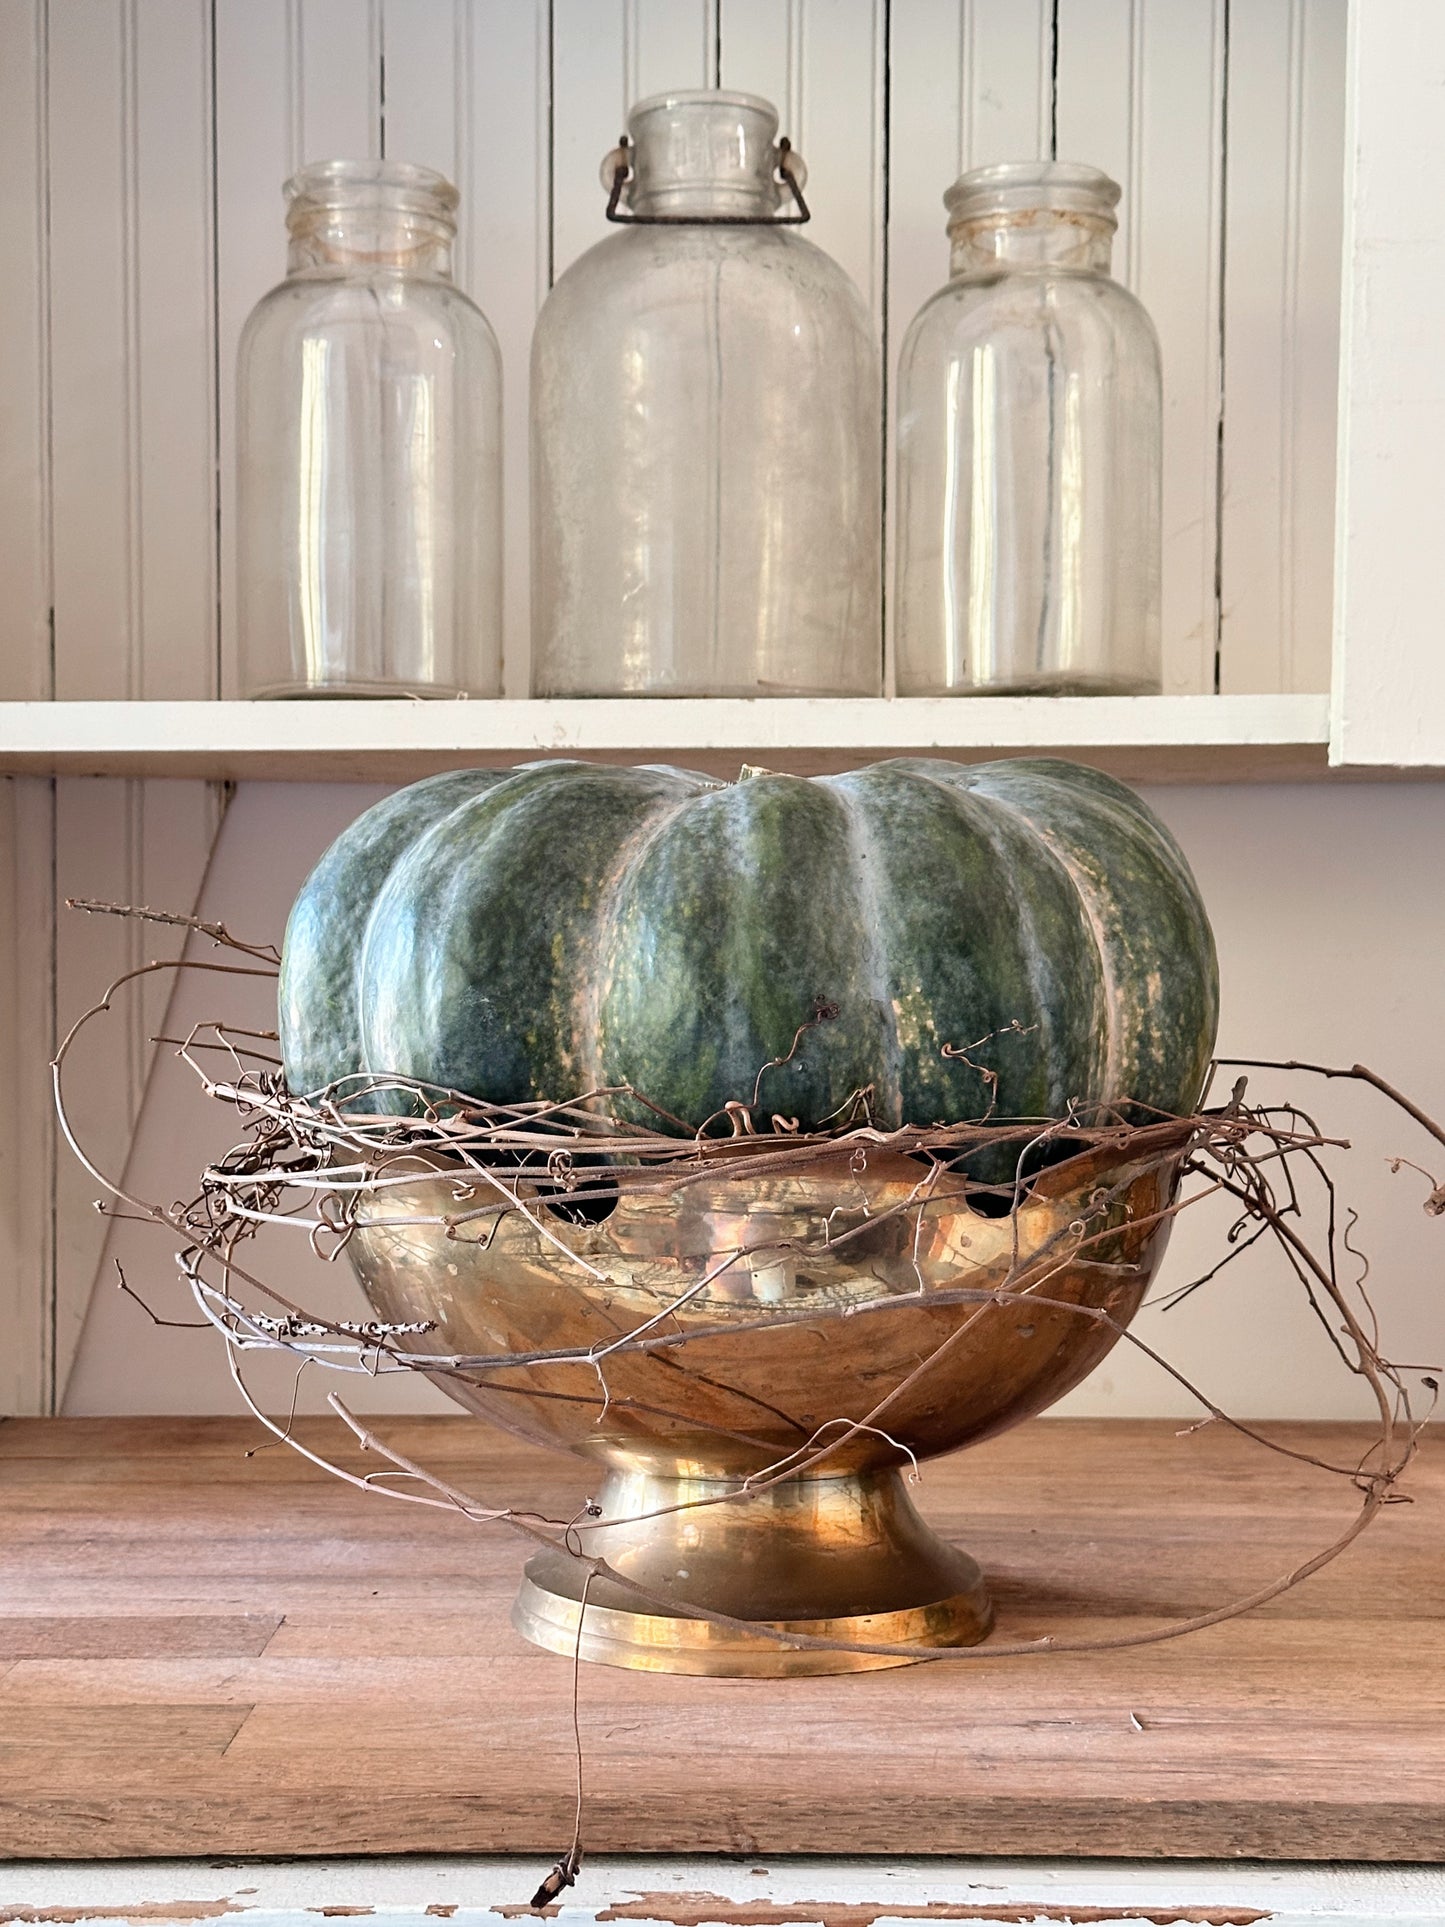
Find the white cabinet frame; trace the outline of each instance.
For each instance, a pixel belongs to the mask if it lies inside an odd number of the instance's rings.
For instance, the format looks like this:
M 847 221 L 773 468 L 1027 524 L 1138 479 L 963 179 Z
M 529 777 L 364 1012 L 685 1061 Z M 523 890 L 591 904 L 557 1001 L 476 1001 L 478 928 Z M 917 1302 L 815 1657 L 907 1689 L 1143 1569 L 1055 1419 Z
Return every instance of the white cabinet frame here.
M 1348 88 L 1330 760 L 1337 767 L 1445 768 L 1445 647 L 1442 643 L 1441 565 L 1445 557 L 1445 213 L 1438 198 L 1445 161 L 1445 9 L 1437 0 L 1351 0 L 1347 49 Z

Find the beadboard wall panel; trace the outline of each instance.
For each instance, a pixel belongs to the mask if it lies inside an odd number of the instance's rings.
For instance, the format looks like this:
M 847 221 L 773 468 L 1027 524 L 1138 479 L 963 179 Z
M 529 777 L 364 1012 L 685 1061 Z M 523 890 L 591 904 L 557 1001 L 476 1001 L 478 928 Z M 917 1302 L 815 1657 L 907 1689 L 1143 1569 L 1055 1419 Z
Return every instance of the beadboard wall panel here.
M 603 233 L 598 169 L 634 92 L 709 81 L 772 92 L 811 168 L 816 240 L 836 254 L 865 290 L 892 362 L 907 321 L 947 271 L 939 195 L 960 164 L 1056 150 L 1099 160 L 1125 182 L 1118 265 L 1153 311 L 1164 343 L 1167 394 L 1165 623 L 1172 690 L 1322 687 L 1329 570 L 1344 0 L 1234 0 L 1228 34 L 1221 0 L 762 0 L 118 0 L 50 11 L 15 0 L 18 32 L 45 40 L 43 101 L 21 62 L 7 63 L 10 146 L 34 148 L 48 115 L 46 221 L 53 266 L 7 374 L 21 403 L 41 391 L 40 359 L 52 355 L 57 695 L 202 694 L 235 688 L 232 550 L 233 370 L 241 322 L 285 261 L 279 182 L 307 157 L 386 152 L 431 160 L 460 179 L 466 195 L 460 269 L 499 327 L 508 375 L 510 657 L 523 655 L 526 335 L 545 285 Z M 17 693 L 46 693 L 46 650 L 34 638 L 5 661 Z M 18 259 L 36 261 L 40 242 L 28 216 Z
M 0 176 L 9 186 L 0 199 L 0 243 L 7 274 L 5 348 L 0 363 L 0 693 L 8 699 L 45 699 L 53 692 L 50 632 L 49 320 L 47 142 L 48 81 L 44 0 L 0 0 L 0 38 L 9 56 L 0 63 Z M 0 1107 L 0 1412 L 44 1412 L 53 1401 L 51 1215 L 54 1140 L 45 1085 L 53 1016 L 53 783 L 38 778 L 0 781 L 0 1081 L 6 1096 Z
M 53 693 L 50 647 L 49 422 L 49 321 L 47 135 L 48 93 L 43 0 L 0 0 L 0 39 L 8 53 L 0 65 L 0 174 L 9 188 L 0 198 L 0 249 L 6 264 L 5 348 L 0 358 L 0 616 L 0 700 L 43 700 Z
M 0 1105 L 0 1414 L 41 1413 L 55 1408 L 53 1214 L 56 1135 L 50 1118 L 48 1060 L 54 1048 L 53 889 L 50 861 L 56 784 L 43 778 L 0 779 L 0 1061 L 4 1074 L 4 1101 Z
M 155 960 L 176 960 L 184 947 L 184 932 L 171 927 L 67 908 L 70 897 L 187 910 L 196 903 L 222 811 L 220 786 L 200 782 L 68 780 L 56 784 L 55 851 L 54 1027 L 57 1038 L 119 978 Z M 158 1052 L 152 1040 L 164 1031 L 175 973 L 165 970 L 132 981 L 116 995 L 116 1018 L 90 1028 L 69 1069 L 67 1111 L 79 1139 L 106 1173 L 124 1175 Z M 67 1147 L 61 1146 L 54 1170 L 54 1276 L 52 1345 L 56 1387 L 63 1392 L 101 1264 L 108 1225 L 94 1206 L 101 1189 Z M 49 1077 L 37 1093 L 49 1102 Z
M 622 24 L 624 99 L 627 104 L 679 87 L 714 87 L 722 85 L 719 75 L 721 37 L 720 8 L 727 0 L 624 0 Z M 774 11 L 784 12 L 787 0 Z
M 1162 626 L 1166 693 L 1194 692 L 1219 687 L 1219 444 L 1221 418 L 1227 0 L 1061 0 L 1058 45 L 1058 153 L 1103 165 L 1129 193 L 1115 253 L 1118 271 L 1148 308 L 1159 334 L 1164 374 L 1162 537 Z
M 210 10 L 190 0 L 100 0 L 90 8 L 50 7 L 47 18 L 50 438 L 54 683 L 57 698 L 204 698 L 217 694 L 217 375 L 214 308 L 212 26 Z M 178 933 L 112 919 L 85 919 L 63 910 L 66 894 L 190 906 L 215 824 L 215 803 L 205 784 L 59 784 L 51 868 L 56 884 L 53 942 L 56 1029 L 146 956 L 178 953 Z M 120 993 L 120 1018 L 82 1098 L 89 1140 L 112 1168 L 121 1168 L 140 1106 L 162 1004 L 156 985 L 135 985 Z M 51 1351 L 56 1382 L 63 1385 L 100 1259 L 104 1226 L 90 1207 L 94 1184 L 67 1155 L 57 1163 Z
M 529 334 L 544 287 L 605 233 L 599 168 L 634 97 L 672 85 L 722 85 L 772 94 L 810 169 L 816 243 L 834 253 L 866 291 L 891 373 L 907 322 L 947 273 L 940 194 L 961 166 L 1056 151 L 1105 165 L 1126 187 L 1115 258 L 1160 327 L 1166 372 L 1164 624 L 1168 692 L 1325 688 L 1327 675 L 1345 0 L 1235 0 L 1225 34 L 1225 0 L 876 0 L 354 0 L 216 0 L 216 356 L 220 388 L 223 689 L 235 691 L 229 500 L 233 363 L 242 320 L 284 264 L 279 181 L 304 160 L 338 152 L 381 152 L 433 162 L 464 188 L 459 274 L 498 328 L 507 383 L 507 658 L 511 695 L 526 689 L 526 374 Z M 200 17 L 205 0 L 165 0 Z
M 216 217 L 215 266 L 219 442 L 221 694 L 237 696 L 234 544 L 235 367 L 241 329 L 252 306 L 284 275 L 286 248 L 282 184 L 307 159 L 375 157 L 381 153 L 383 72 L 380 0 L 186 0 L 195 12 L 213 5 L 215 42 L 214 165 Z
M 285 268 L 282 181 L 306 159 L 383 154 L 436 164 L 463 189 L 457 272 L 497 329 L 504 361 L 507 693 L 525 695 L 528 673 L 526 364 L 535 313 L 553 278 L 605 233 L 599 168 L 634 98 L 679 84 L 766 92 L 809 165 L 814 240 L 836 255 L 866 294 L 890 384 L 905 327 L 948 270 L 941 193 L 963 165 L 1056 152 L 1105 165 L 1126 189 L 1115 265 L 1154 313 L 1165 351 L 1165 687 L 1174 692 L 1324 688 L 1329 620 L 1345 0 L 1196 0 L 89 0 L 1 0 L 0 145 L 9 294 L 0 470 L 0 694 L 19 697 L 154 697 L 235 694 L 234 360 L 244 316 Z M 90 1180 L 49 1158 L 48 1095 L 30 1060 L 120 970 L 176 949 L 173 932 L 65 913 L 64 894 L 190 906 L 222 801 L 202 785 L 62 783 L 11 786 L 0 814 L 0 1068 L 23 1094 L 0 1128 L 6 1255 L 23 1246 L 0 1309 L 10 1403 L 42 1407 L 65 1382 L 67 1359 L 102 1251 Z M 158 979 L 135 992 L 81 1099 L 108 1163 L 118 1164 L 146 1088 L 166 994 Z M 41 1185 L 43 1239 L 13 1219 L 20 1168 Z M 61 1230 L 51 1250 L 48 1205 L 58 1196 Z
M 647 67 L 643 50 L 635 40 L 629 49 L 624 30 L 629 10 L 624 0 L 551 0 L 551 152 L 552 160 L 549 285 L 606 232 L 602 221 L 607 196 L 599 178 L 599 168 L 625 126 L 628 63 Z M 702 72 L 694 60 L 681 79 L 684 86 L 702 85 Z M 696 0 L 678 0 L 678 9 L 692 21 L 703 12 Z
M 548 290 L 551 208 L 548 132 L 551 91 L 549 22 L 546 10 L 505 0 L 386 0 L 383 25 L 386 54 L 385 110 L 382 133 L 385 152 L 435 166 L 458 184 L 462 195 L 456 262 L 459 282 L 485 312 L 499 340 L 503 370 L 504 660 L 506 694 L 520 698 L 527 695 L 530 671 L 527 376 L 531 336 L 538 309 Z
M 1320 396 L 1334 394 L 1338 371 L 1346 0 L 1256 0 L 1231 9 L 1223 359 L 1224 424 L 1220 529 L 1221 688 L 1233 694 L 1329 687 L 1336 463 L 1334 411 L 1320 406 Z
M 779 105 L 781 127 L 802 155 L 808 170 L 807 194 L 813 215 L 807 237 L 837 259 L 864 294 L 881 340 L 887 323 L 883 268 L 885 256 L 887 68 L 886 9 L 881 0 L 786 0 L 786 4 L 759 4 L 759 0 L 721 0 L 721 84 L 730 89 L 762 93 Z

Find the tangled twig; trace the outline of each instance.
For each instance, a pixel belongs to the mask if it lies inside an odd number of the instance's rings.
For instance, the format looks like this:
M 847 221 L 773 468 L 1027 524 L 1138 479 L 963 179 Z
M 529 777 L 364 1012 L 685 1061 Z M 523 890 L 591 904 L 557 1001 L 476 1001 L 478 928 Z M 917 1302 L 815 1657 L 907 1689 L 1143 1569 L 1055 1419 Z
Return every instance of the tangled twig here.
M 406 1077 L 356 1075 L 304 1096 L 288 1090 L 271 1033 L 209 1021 L 165 1042 L 243 1126 L 240 1141 L 205 1168 L 195 1197 L 166 1207 L 132 1195 L 93 1164 L 73 1133 L 64 1098 L 64 1069 L 77 1037 L 133 978 L 164 969 L 207 969 L 222 977 L 272 974 L 274 947 L 239 943 L 223 925 L 89 901 L 76 907 L 187 926 L 245 961 L 145 964 L 121 977 L 67 1035 L 54 1064 L 56 1104 L 66 1138 L 124 1215 L 167 1229 L 181 1240 L 176 1263 L 202 1320 L 222 1337 L 238 1394 L 271 1435 L 346 1482 L 397 1501 L 450 1508 L 474 1523 L 502 1526 L 577 1563 L 582 1585 L 578 1654 L 589 1589 L 598 1581 L 664 1614 L 678 1605 L 582 1549 L 576 1520 L 548 1518 L 468 1494 L 389 1447 L 332 1392 L 327 1401 L 364 1449 L 387 1460 L 389 1473 L 360 1475 L 302 1444 L 291 1427 L 301 1375 L 310 1367 L 370 1375 L 419 1371 L 497 1392 L 539 1367 L 585 1371 L 596 1391 L 572 1393 L 525 1383 L 525 1394 L 672 1422 L 680 1413 L 615 1393 L 609 1375 L 621 1362 L 653 1357 L 709 1386 L 691 1361 L 710 1340 L 841 1318 L 888 1319 L 926 1307 L 959 1311 L 958 1322 L 862 1411 L 804 1425 L 758 1395 L 724 1387 L 755 1416 L 705 1428 L 752 1455 L 752 1468 L 717 1492 L 623 1522 L 696 1506 L 749 1504 L 778 1483 L 818 1470 L 866 1433 L 913 1455 L 887 1428 L 891 1411 L 993 1311 L 1022 1305 L 1080 1320 L 1138 1349 L 1200 1403 L 1209 1421 L 1349 1482 L 1358 1494 L 1355 1512 L 1329 1544 L 1247 1595 L 1171 1624 L 1101 1638 L 997 1640 L 968 1648 L 851 1641 L 768 1626 L 688 1603 L 691 1618 L 800 1649 L 955 1662 L 1112 1650 L 1160 1642 L 1228 1620 L 1280 1596 L 1341 1554 L 1399 1492 L 1422 1425 L 1404 1372 L 1381 1352 L 1352 1214 L 1341 1233 L 1325 1152 L 1349 1148 L 1295 1105 L 1251 1105 L 1243 1075 L 1222 1104 L 1176 1118 L 1134 1104 L 1074 1105 L 1060 1118 L 995 1118 L 998 1075 L 979 1055 L 998 1037 L 1027 1035 L 1020 1024 L 945 1051 L 977 1069 L 989 1102 L 981 1119 L 923 1127 L 880 1124 L 871 1092 L 855 1092 L 821 1130 L 778 1116 L 763 1130 L 756 1117 L 765 1073 L 791 1061 L 808 1031 L 837 1014 L 821 1003 L 797 1029 L 789 1052 L 760 1066 L 750 1095 L 695 1129 L 629 1085 L 503 1105 Z M 601 1343 L 536 1350 L 445 1351 L 428 1319 L 327 1320 L 286 1299 L 242 1256 L 264 1236 L 284 1230 L 305 1237 L 318 1260 L 334 1263 L 358 1233 L 423 1227 L 484 1252 L 523 1226 L 562 1274 L 609 1282 L 570 1233 L 625 1199 L 683 1202 L 700 1185 L 760 1186 L 822 1167 L 857 1186 L 863 1205 L 830 1213 L 818 1235 L 784 1231 L 767 1244 L 720 1242 L 693 1276 Z M 1232 1416 L 1128 1326 L 1139 1297 L 1115 1255 L 1121 1221 L 1138 1241 L 1210 1196 L 1234 1207 L 1223 1256 L 1163 1302 L 1176 1305 L 1261 1241 L 1271 1240 L 1346 1368 L 1370 1388 L 1379 1421 L 1359 1460 L 1337 1465 L 1299 1450 Z M 971 1210 L 1010 1222 L 1006 1275 L 990 1282 L 927 1283 L 918 1256 L 926 1224 L 962 1194 Z M 737 1279 L 836 1264 L 895 1231 L 905 1273 L 869 1293 L 791 1305 L 728 1295 Z M 1050 1172 L 1101 1170 L 1075 1218 L 1028 1242 L 1024 1214 Z M 1366 1083 L 1443 1146 L 1445 1129 L 1368 1068 L 1229 1059 L 1215 1068 L 1279 1070 Z M 247 1384 L 242 1361 L 254 1351 L 284 1352 L 298 1363 L 290 1417 L 282 1424 L 265 1414 Z M 1071 1297 L 1055 1283 L 1080 1264 L 1118 1271 L 1118 1291 L 1096 1305 Z M 573 1674 L 579 1805 L 573 1843 L 543 1886 L 549 1901 L 575 1880 L 582 1854 L 582 1764 Z M 875 1208 L 861 1184 L 870 1170 L 907 1160 L 918 1176 L 894 1202 Z M 1431 1187 L 1423 1209 L 1445 1212 L 1445 1188 L 1424 1168 L 1398 1156 Z M 1141 1172 L 1155 1175 L 1158 1203 L 1140 1210 L 1134 1189 Z M 1307 1195 L 1323 1201 L 1323 1234 L 1307 1229 Z M 780 1426 L 795 1442 L 780 1452 L 767 1443 Z M 1341 1277 L 1339 1251 L 1356 1261 L 1358 1276 Z M 417 1209 L 419 1182 L 434 1202 Z

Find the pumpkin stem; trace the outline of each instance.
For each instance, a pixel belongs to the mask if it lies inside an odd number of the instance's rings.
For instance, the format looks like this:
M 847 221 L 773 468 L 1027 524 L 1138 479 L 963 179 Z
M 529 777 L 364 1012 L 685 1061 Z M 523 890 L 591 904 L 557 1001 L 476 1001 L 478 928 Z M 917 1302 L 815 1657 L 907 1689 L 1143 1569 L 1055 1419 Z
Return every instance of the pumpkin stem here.
M 758 777 L 775 776 L 781 773 L 760 766 L 748 765 L 741 765 L 737 779 L 739 783 Z

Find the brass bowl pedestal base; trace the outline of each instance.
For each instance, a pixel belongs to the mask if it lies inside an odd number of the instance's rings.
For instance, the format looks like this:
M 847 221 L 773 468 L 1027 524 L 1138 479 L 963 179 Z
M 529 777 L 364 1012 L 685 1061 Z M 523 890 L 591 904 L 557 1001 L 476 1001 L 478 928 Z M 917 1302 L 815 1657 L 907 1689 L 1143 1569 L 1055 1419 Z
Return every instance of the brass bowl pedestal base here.
M 535 1443 L 576 1451 L 601 1479 L 598 1516 L 575 1523 L 565 1545 L 532 1560 L 512 1617 L 528 1640 L 560 1654 L 645 1670 L 762 1677 L 865 1670 L 908 1663 L 908 1657 L 790 1647 L 767 1631 L 908 1648 L 974 1645 L 990 1631 L 991 1609 L 976 1563 L 932 1533 L 914 1509 L 899 1469 L 987 1437 L 1057 1401 L 1101 1360 L 1142 1301 L 1168 1231 L 1167 1207 L 1192 1127 L 1170 1122 L 1064 1159 L 1036 1176 L 1009 1216 L 975 1209 L 965 1177 L 893 1151 L 846 1145 L 809 1163 L 752 1168 L 764 1140 L 709 1145 L 715 1164 L 665 1183 L 658 1173 L 616 1168 L 617 1201 L 599 1222 L 472 1206 L 459 1222 L 458 1170 L 443 1160 L 400 1180 L 392 1152 L 385 1189 L 364 1190 L 348 1253 L 378 1318 L 408 1323 L 452 1398 Z M 588 1570 L 571 1552 L 593 1556 L 660 1604 L 598 1577 L 579 1608 Z M 722 1613 L 744 1625 L 720 1628 L 695 1614 Z M 817 1472 L 768 1483 L 765 1466 L 796 1472 Z
M 907 1658 L 790 1647 L 783 1641 L 697 1619 L 685 1610 L 691 1604 L 775 1629 L 845 1641 L 964 1646 L 983 1640 L 992 1625 L 992 1609 L 977 1562 L 939 1538 L 917 1514 L 898 1470 L 884 1469 L 826 1478 L 792 1478 L 737 1500 L 738 1481 L 611 1470 L 597 1498 L 603 1515 L 574 1529 L 578 1549 L 680 1607 L 674 1615 L 604 1578 L 591 1579 L 580 1640 L 578 1626 L 587 1568 L 561 1553 L 541 1552 L 530 1561 L 512 1613 L 513 1624 L 531 1643 L 560 1654 L 628 1668 L 696 1675 L 770 1677 L 872 1670 L 910 1663 Z

